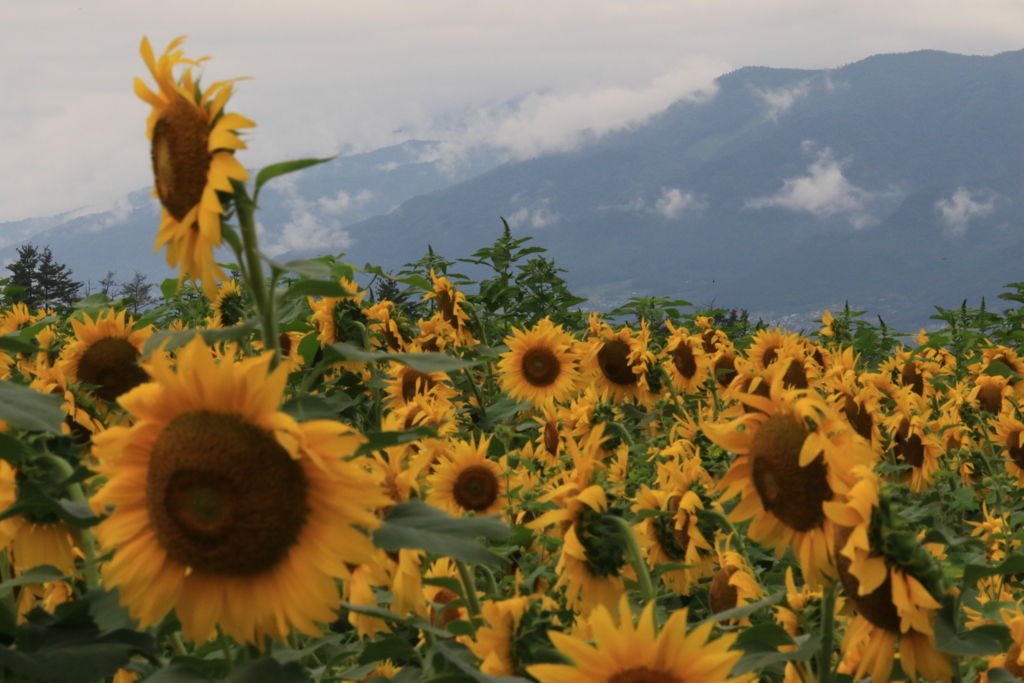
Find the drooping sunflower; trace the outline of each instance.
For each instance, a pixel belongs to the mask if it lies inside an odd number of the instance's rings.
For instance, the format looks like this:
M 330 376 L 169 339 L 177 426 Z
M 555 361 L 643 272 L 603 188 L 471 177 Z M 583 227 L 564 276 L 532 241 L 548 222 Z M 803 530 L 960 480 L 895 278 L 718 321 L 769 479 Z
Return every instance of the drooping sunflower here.
M 500 386 L 514 399 L 530 401 L 537 408 L 550 401 L 569 401 L 574 394 L 579 380 L 573 337 L 560 326 L 554 324 L 545 316 L 530 332 L 513 327 L 512 334 L 504 340 L 511 350 L 503 355 L 498 365 Z
M 589 621 L 593 636 L 593 646 L 583 638 L 554 631 L 549 632 L 550 640 L 572 664 L 539 664 L 528 667 L 528 673 L 543 683 L 688 683 L 698 681 L 702 683 L 720 683 L 752 680 L 751 674 L 731 678 L 730 672 L 743 653 L 730 649 L 737 636 L 729 634 L 709 642 L 714 623 L 708 622 L 687 633 L 687 609 L 675 610 L 656 636 L 652 602 L 647 604 L 634 628 L 627 600 L 624 596 L 618 603 L 618 619 L 608 607 L 600 606 L 594 610 Z
M 773 548 L 780 559 L 787 547 L 791 547 L 799 562 L 806 581 L 816 587 L 824 575 L 835 576 L 831 561 L 832 524 L 824 513 L 823 504 L 845 494 L 849 484 L 848 473 L 853 463 L 871 461 L 870 446 L 814 392 L 783 389 L 781 373 L 774 373 L 768 397 L 746 394 L 739 395 L 742 402 L 755 410 L 725 424 L 706 424 L 703 431 L 715 443 L 738 456 L 720 483 L 725 499 L 743 496 L 730 515 L 730 521 L 740 521 L 753 517 L 748 534 L 754 540 Z
M 264 635 L 280 640 L 292 629 L 319 636 L 318 622 L 334 622 L 340 599 L 334 577 L 348 577 L 348 567 L 368 561 L 375 551 L 366 533 L 380 525 L 373 511 L 389 501 L 360 462 L 346 459 L 364 439 L 346 425 L 324 419 L 299 423 L 277 409 L 287 380 L 283 365 L 267 375 L 271 354 L 236 362 L 227 357 L 218 363 L 199 337 L 177 352 L 177 370 L 167 358 L 155 358 L 150 368 L 155 381 L 140 386 L 120 398 L 134 425 L 114 427 L 93 438 L 98 474 L 108 480 L 93 498 L 93 505 L 113 511 L 95 530 L 101 546 L 115 555 L 102 569 L 106 585 L 119 587 L 121 599 L 144 629 L 175 609 L 187 638 L 203 641 L 212 636 L 217 623 L 238 641 L 262 645 Z
M 399 408 L 413 404 L 417 397 L 425 397 L 431 400 L 449 402 L 457 396 L 458 392 L 451 386 L 448 374 L 443 372 L 423 373 L 405 364 L 391 363 L 388 369 L 388 378 L 385 390 L 385 403 L 392 408 Z
M 1008 474 L 1016 478 L 1018 486 L 1024 486 L 1024 423 L 1010 412 L 1001 413 L 995 425 L 996 438 L 995 442 L 1004 446 L 1004 466 Z
M 153 334 L 152 325 L 135 330 L 135 323 L 126 320 L 127 308 L 118 313 L 108 308 L 93 320 L 88 313 L 83 313 L 81 322 L 73 317 L 71 323 L 76 336 L 63 351 L 61 365 L 65 374 L 75 382 L 82 382 L 94 386 L 93 395 L 111 403 L 131 389 L 149 380 L 149 375 L 138 363 L 146 340 Z
M 904 386 L 899 389 L 895 396 L 896 408 L 883 424 L 889 427 L 892 437 L 892 448 L 898 460 L 910 465 L 910 470 L 902 474 L 900 480 L 908 483 L 911 491 L 920 492 L 926 489 L 934 480 L 935 473 L 939 468 L 939 458 L 942 453 L 942 443 L 929 427 L 930 403 L 928 399 L 918 394 L 912 386 Z
M 502 467 L 496 462 L 488 458 L 487 454 L 490 438 L 481 438 L 479 442 L 455 441 L 449 454 L 442 457 L 426 480 L 431 489 L 427 497 L 427 502 L 442 508 L 454 515 L 462 515 L 472 511 L 479 515 L 493 514 L 500 511 L 505 502 L 506 484 Z
M 853 652 L 859 661 L 853 679 L 858 680 L 870 671 L 873 681 L 889 680 L 898 642 L 902 669 L 914 681 L 919 672 L 926 680 L 950 682 L 952 674 L 949 656 L 935 649 L 934 625 L 942 595 L 942 570 L 935 564 L 930 551 L 916 541 L 916 535 L 892 525 L 893 516 L 878 480 L 869 467 L 858 464 L 853 472 L 858 481 L 851 487 L 846 502 L 825 503 L 826 512 L 836 525 L 835 556 L 838 574 L 848 601 L 857 614 L 847 629 L 842 642 L 843 654 Z
M 469 325 L 470 318 L 465 306 L 469 305 L 464 294 L 458 291 L 446 277 L 438 277 L 432 268 L 430 273 L 434 291 L 424 294 L 424 302 L 434 299 L 437 309 L 437 314 L 443 322 L 451 328 L 459 345 L 466 346 L 471 346 L 475 343 Z
M 201 279 L 204 292 L 211 300 L 216 296 L 215 279 L 227 279 L 213 258 L 213 249 L 222 245 L 221 214 L 225 211 L 217 192 L 232 192 L 231 180 L 244 181 L 250 176 L 234 156 L 234 151 L 246 147 L 235 131 L 257 125 L 238 113 L 224 113 L 223 108 L 232 93 L 233 81 L 219 81 L 202 91 L 191 70 L 205 60 L 187 60 L 179 48 L 184 40 L 184 35 L 171 42 L 157 60 L 147 38 L 143 38 L 140 52 L 157 85 L 157 92 L 152 91 L 139 77 L 135 81 L 135 93 L 152 107 L 147 124 L 147 137 L 150 141 L 155 183 L 154 194 L 162 203 L 161 225 L 156 240 L 156 250 L 167 245 L 167 262 L 173 268 L 180 268 L 179 283 L 186 275 L 194 282 Z M 173 72 L 179 66 L 185 67 L 180 77 L 176 79 Z
M 712 611 L 717 614 L 755 602 L 763 597 L 764 593 L 746 559 L 739 553 L 730 548 L 731 536 L 720 538 L 716 545 L 719 569 L 715 572 L 709 587 L 709 603 Z M 749 625 L 749 619 L 744 618 L 740 623 Z

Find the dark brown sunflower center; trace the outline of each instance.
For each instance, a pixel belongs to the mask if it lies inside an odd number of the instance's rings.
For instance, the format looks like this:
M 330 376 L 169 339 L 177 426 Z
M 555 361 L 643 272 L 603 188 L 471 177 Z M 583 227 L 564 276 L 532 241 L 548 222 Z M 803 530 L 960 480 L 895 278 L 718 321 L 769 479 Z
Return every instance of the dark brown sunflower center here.
M 1001 388 L 992 384 L 986 384 L 981 387 L 978 392 L 977 398 L 981 409 L 993 415 L 998 415 L 1001 409 L 1003 397 Z
M 857 403 L 853 397 L 847 396 L 845 400 L 844 408 L 844 412 L 849 422 L 856 432 L 862 437 L 867 440 L 871 439 L 873 424 L 873 419 L 869 411 L 863 404 Z
M 800 359 L 792 359 L 789 364 L 786 371 L 783 376 L 783 384 L 786 388 L 807 389 L 809 385 L 804 364 Z
M 723 354 L 715 362 L 713 366 L 718 384 L 722 387 L 728 387 L 731 382 L 736 378 L 737 374 L 735 370 L 735 361 L 732 356 Z
M 672 362 L 674 366 L 683 378 L 690 381 L 697 373 L 697 365 L 696 358 L 692 349 L 688 343 L 680 343 L 673 352 Z
M 436 301 L 438 309 L 441 312 L 443 319 L 457 329 L 459 328 L 460 322 L 455 312 L 455 302 L 451 293 L 446 289 L 442 289 L 436 293 Z
M 401 389 L 403 398 L 407 403 L 413 401 L 417 394 L 424 395 L 428 392 L 435 386 L 435 382 L 427 375 L 411 368 L 407 368 L 402 377 Z
M 809 432 L 794 416 L 771 416 L 761 424 L 752 437 L 749 453 L 752 463 L 752 474 L 755 487 L 765 510 L 770 512 L 792 529 L 802 532 L 821 526 L 825 518 L 822 504 L 832 499 L 832 491 L 828 483 L 826 466 L 820 454 L 803 468 L 799 464 L 800 451 Z
M 1019 467 L 1024 469 L 1024 447 L 1021 443 L 1021 432 L 1016 431 L 1009 434 L 1007 438 L 1007 446 L 1008 456 L 1013 459 L 1014 463 Z
M 901 385 L 911 387 L 913 392 L 919 395 L 923 395 L 924 389 L 924 377 L 919 371 L 916 363 L 912 361 L 908 361 L 904 366 L 901 372 Z
M 94 394 L 103 400 L 114 401 L 121 395 L 138 385 L 149 381 L 149 376 L 137 363 L 140 353 L 138 349 L 126 339 L 114 337 L 105 337 L 90 345 L 84 352 L 79 360 L 77 374 L 79 381 L 95 385 Z
M 437 626 L 442 628 L 450 623 L 459 619 L 461 615 L 458 607 L 453 607 L 442 610 L 439 622 L 436 608 L 431 606 L 430 610 L 431 622 Z M 460 597 L 453 591 L 446 588 L 441 588 L 433 599 L 432 602 L 442 607 L 450 602 L 458 599 Z
M 544 447 L 551 456 L 558 456 L 561 443 L 560 436 L 557 424 L 550 420 L 545 423 L 544 430 Z
M 603 374 L 610 382 L 622 386 L 632 386 L 638 384 L 638 375 L 634 373 L 628 359 L 630 352 L 629 346 L 621 340 L 612 340 L 603 344 L 597 355 L 598 364 Z
M 550 349 L 542 347 L 534 347 L 527 350 L 523 355 L 521 363 L 522 374 L 526 382 L 532 386 L 541 387 L 549 386 L 555 382 L 561 373 L 561 363 L 555 353 Z
M 278 343 L 282 357 L 287 358 L 291 356 L 292 341 L 290 335 L 286 332 L 279 334 Z
M 775 345 L 767 347 L 762 356 L 762 365 L 766 367 L 776 361 L 778 357 L 778 352 L 779 346 Z
M 157 192 L 164 207 L 175 220 L 181 222 L 192 209 L 199 204 L 207 183 L 207 177 L 212 157 L 208 150 L 209 126 L 206 115 L 194 105 L 179 98 L 165 108 L 153 127 L 151 153 Z
M 1021 654 L 1021 647 L 1018 643 L 1014 642 L 1007 651 L 1003 666 L 1010 674 L 1019 679 L 1024 675 L 1024 665 L 1017 662 Z
M 171 558 L 198 571 L 231 575 L 252 575 L 271 569 L 287 556 L 290 547 L 295 544 L 308 516 L 307 481 L 301 466 L 269 433 L 237 415 L 200 411 L 177 415 L 160 434 L 152 451 L 146 489 L 147 510 L 158 541 Z
M 660 546 L 667 556 L 674 561 L 681 562 L 685 559 L 690 540 L 689 529 L 689 514 L 684 512 L 677 527 L 677 518 L 665 516 L 654 518 L 654 530 Z M 675 503 L 678 507 L 678 498 Z
M 714 613 L 719 613 L 736 607 L 738 599 L 737 589 L 729 583 L 731 576 L 737 571 L 737 567 L 722 567 L 715 575 L 712 580 L 709 591 L 709 597 L 711 608 Z
M 671 673 L 650 668 L 645 666 L 641 666 L 618 672 L 608 678 L 608 683 L 683 683 Z
M 919 468 L 923 465 L 924 461 L 925 450 L 923 442 L 918 434 L 910 435 L 910 422 L 905 417 L 899 425 L 895 437 L 894 450 L 895 454 L 913 467 Z
M 498 497 L 499 489 L 499 480 L 492 470 L 484 465 L 472 465 L 462 470 L 456 479 L 453 489 L 453 497 L 459 506 L 468 511 L 482 512 L 492 506 Z
M 862 596 L 858 596 L 859 580 L 848 570 L 852 561 L 839 551 L 844 547 L 852 531 L 850 527 L 837 527 L 835 535 L 835 559 L 837 571 L 845 592 L 857 611 L 875 626 L 893 633 L 899 633 L 901 620 L 893 602 L 891 577 L 887 576 L 881 585 L 869 594 Z

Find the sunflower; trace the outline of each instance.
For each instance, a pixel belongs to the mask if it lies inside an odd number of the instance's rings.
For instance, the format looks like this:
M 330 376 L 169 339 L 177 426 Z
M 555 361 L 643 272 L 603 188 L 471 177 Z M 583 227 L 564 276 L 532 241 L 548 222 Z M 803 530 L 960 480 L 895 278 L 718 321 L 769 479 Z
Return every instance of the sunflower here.
M 763 329 L 756 332 L 753 336 L 746 354 L 747 358 L 754 366 L 756 370 L 763 370 L 779 359 L 779 353 L 783 348 L 787 348 L 797 343 L 795 334 L 777 327 L 773 329 Z
M 838 575 L 849 603 L 857 614 L 847 629 L 842 644 L 843 653 L 856 652 L 859 660 L 853 679 L 860 679 L 870 670 L 873 681 L 889 680 L 898 642 L 902 668 L 914 681 L 919 671 L 928 681 L 950 681 L 952 673 L 948 656 L 936 651 L 933 625 L 940 607 L 942 571 L 935 563 L 929 551 L 916 541 L 914 535 L 893 525 L 893 515 L 875 474 L 867 466 L 859 465 L 852 470 L 857 481 L 851 488 L 846 502 L 825 503 L 826 512 L 836 525 L 835 554 Z
M 649 333 L 646 322 L 642 322 L 640 331 L 636 334 L 627 326 L 623 326 L 617 333 L 606 323 L 598 319 L 597 314 L 593 313 L 590 318 L 590 334 L 583 363 L 584 368 L 595 376 L 595 383 L 603 399 L 618 403 L 633 399 L 645 405 L 651 404 L 656 397 L 649 388 L 648 373 L 656 366 L 656 359 L 648 348 Z
M 417 398 L 424 397 L 434 401 L 449 402 L 458 395 L 454 388 L 450 384 L 450 379 L 447 373 L 441 372 L 423 373 L 405 364 L 389 363 L 387 385 L 385 389 L 385 404 L 392 408 L 399 408 L 413 404 Z
M 676 390 L 684 394 L 696 393 L 701 390 L 710 376 L 711 358 L 706 351 L 699 335 L 690 335 L 685 328 L 676 329 L 669 321 L 665 321 L 670 333 L 664 350 L 667 360 L 665 364 L 670 378 Z
M 252 121 L 236 113 L 224 113 L 223 108 L 232 93 L 233 81 L 218 81 L 202 92 L 191 71 L 202 62 L 185 59 L 179 47 L 185 39 L 183 35 L 171 42 L 159 60 L 155 57 L 147 37 L 142 39 L 140 52 L 158 87 L 155 93 L 138 77 L 135 81 L 135 93 L 152 107 L 147 124 L 147 137 L 151 142 L 152 163 L 155 176 L 154 196 L 159 197 L 162 207 L 161 225 L 156 240 L 156 250 L 167 245 L 167 262 L 173 268 L 180 267 L 179 283 L 186 275 L 194 282 L 201 279 L 204 292 L 210 300 L 216 296 L 215 279 L 227 279 L 213 258 L 213 249 L 222 245 L 221 214 L 225 211 L 217 192 L 232 193 L 231 181 L 245 181 L 250 176 L 234 156 L 234 151 L 246 147 L 236 134 L 236 130 L 256 126 Z M 186 67 L 177 81 L 173 72 L 178 65 Z
M 738 456 L 720 483 L 726 499 L 741 495 L 741 500 L 729 515 L 732 522 L 753 517 L 748 533 L 751 539 L 775 548 L 776 557 L 781 558 L 787 547 L 791 547 L 799 562 L 807 583 L 816 586 L 824 575 L 834 575 L 830 560 L 832 525 L 823 511 L 823 504 L 846 493 L 849 467 L 857 461 L 871 461 L 870 447 L 814 392 L 782 389 L 782 373 L 775 372 L 768 398 L 744 393 L 739 399 L 757 410 L 724 424 L 706 424 L 703 431 L 713 442 Z
M 468 302 L 464 294 L 458 291 L 446 277 L 438 277 L 432 268 L 430 273 L 433 284 L 433 291 L 424 295 L 423 301 L 434 300 L 441 320 L 454 331 L 454 336 L 460 346 L 472 346 L 475 342 L 469 327 L 469 315 L 467 311 Z
M 511 350 L 502 355 L 498 367 L 500 373 L 499 380 L 502 387 L 513 399 L 530 401 L 536 407 L 551 401 L 569 401 L 574 394 L 579 378 L 574 350 L 574 338 L 559 325 L 554 324 L 546 316 L 529 332 L 513 327 L 512 334 L 504 340 Z
M 405 352 L 411 341 L 411 336 L 405 328 L 405 323 L 395 318 L 399 312 L 394 303 L 386 299 L 370 306 L 366 311 L 366 316 L 370 322 L 369 329 L 375 334 L 374 345 L 380 348 L 386 348 L 393 352 Z
M 340 599 L 334 577 L 348 577 L 347 565 L 366 562 L 375 551 L 366 533 L 380 525 L 373 511 L 389 501 L 359 461 L 347 459 L 365 438 L 345 425 L 324 419 L 298 423 L 277 409 L 287 380 L 283 366 L 267 374 L 271 355 L 235 362 L 226 357 L 219 364 L 198 337 L 178 352 L 177 371 L 166 358 L 155 358 L 150 368 L 154 379 L 120 398 L 134 425 L 114 427 L 93 438 L 98 474 L 108 480 L 93 498 L 94 505 L 113 510 L 95 530 L 101 546 L 115 555 L 102 569 L 106 585 L 119 587 L 121 599 L 144 629 L 162 619 L 173 607 L 188 639 L 208 640 L 218 623 L 238 641 L 262 645 L 264 636 L 280 639 L 293 627 L 306 634 L 321 635 L 315 622 L 332 622 Z
M 977 376 L 974 381 L 974 386 L 966 399 L 976 405 L 983 411 L 993 415 L 998 415 L 1002 410 L 1005 398 L 1013 393 L 1013 388 L 1010 384 L 1010 378 L 1001 376 L 994 376 L 982 374 Z
M 446 510 L 454 515 L 462 515 L 471 512 L 481 515 L 492 514 L 500 511 L 505 502 L 506 484 L 502 467 L 486 456 L 491 439 L 484 437 L 477 443 L 456 440 L 449 454 L 442 457 L 426 480 L 431 489 L 426 502 Z
M 930 413 L 930 403 L 928 399 L 918 394 L 912 386 L 901 387 L 895 396 L 896 408 L 883 424 L 889 427 L 892 437 L 892 448 L 899 461 L 910 465 L 910 470 L 900 476 L 901 481 L 908 482 L 911 490 L 916 493 L 924 491 L 934 480 L 935 472 L 940 468 L 938 459 L 942 452 L 942 445 L 938 437 L 929 428 L 928 417 Z
M 995 435 L 994 442 L 1003 446 L 1004 467 L 1008 474 L 1016 478 L 1018 486 L 1024 486 L 1024 422 L 1017 418 L 1013 412 L 1003 412 L 999 416 L 995 426 Z
M 19 575 L 36 566 L 51 565 L 68 574 L 73 573 L 75 561 L 73 530 L 69 525 L 56 519 L 41 519 L 20 514 L 0 521 L 0 545 L 7 548 L 14 573 Z M 7 509 L 16 502 L 18 493 L 17 470 L 5 460 L 0 462 L 0 510 Z
M 707 622 L 687 633 L 688 609 L 674 611 L 656 636 L 653 602 L 647 604 L 634 628 L 627 599 L 623 597 L 618 603 L 618 619 L 611 613 L 614 608 L 598 607 L 590 617 L 593 646 L 581 638 L 554 631 L 548 632 L 552 642 L 572 664 L 537 664 L 527 668 L 528 673 L 543 683 L 661 683 L 720 683 L 752 680 L 752 675 L 731 677 L 730 672 L 743 653 L 730 649 L 736 640 L 737 634 L 727 634 L 714 641 L 707 641 L 715 624 Z
M 209 328 L 228 328 L 240 324 L 246 318 L 246 300 L 237 280 L 231 278 L 218 287 L 216 295 L 212 302 L 213 316 Z
M 741 554 L 730 549 L 730 537 L 725 537 L 717 543 L 717 550 L 719 569 L 714 573 L 709 588 L 709 603 L 713 613 L 719 613 L 749 604 L 763 598 L 764 594 L 750 566 Z M 743 619 L 740 623 L 749 624 L 749 619 Z
M 1006 670 L 1015 678 L 1020 679 L 1024 674 L 1024 636 L 1024 617 L 1018 604 L 1013 610 L 1007 609 L 1000 609 L 1000 615 L 1005 625 L 1010 630 L 1012 642 L 1006 653 L 988 657 L 988 670 L 999 667 Z M 987 671 L 981 673 L 978 679 L 979 683 L 986 683 L 990 680 Z
M 93 320 L 87 312 L 82 314 L 82 322 L 72 317 L 71 322 L 76 337 L 62 352 L 62 369 L 67 376 L 75 381 L 93 385 L 92 393 L 97 397 L 112 403 L 129 390 L 149 380 L 149 374 L 138 364 L 145 342 L 153 333 L 152 325 L 136 330 L 133 322 L 126 321 L 127 309 L 123 310 L 118 314 L 112 309 L 106 309 Z

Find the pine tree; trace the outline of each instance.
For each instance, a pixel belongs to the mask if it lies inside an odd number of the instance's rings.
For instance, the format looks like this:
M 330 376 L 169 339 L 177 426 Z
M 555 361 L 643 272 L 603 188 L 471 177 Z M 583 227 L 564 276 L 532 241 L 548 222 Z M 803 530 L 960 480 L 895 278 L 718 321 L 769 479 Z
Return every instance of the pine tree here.
M 136 269 L 132 280 L 121 283 L 120 295 L 128 299 L 127 305 L 131 310 L 135 314 L 158 300 L 151 294 L 151 290 L 154 285 L 147 282 L 147 276 Z
M 77 299 L 82 283 L 71 279 L 72 270 L 64 264 L 56 263 L 48 246 L 41 251 L 30 243 L 18 248 L 19 260 L 7 267 L 12 273 L 7 286 L 22 288 L 18 291 L 10 292 L 10 300 L 23 303 L 33 309 L 47 304 L 61 312 L 68 312 Z

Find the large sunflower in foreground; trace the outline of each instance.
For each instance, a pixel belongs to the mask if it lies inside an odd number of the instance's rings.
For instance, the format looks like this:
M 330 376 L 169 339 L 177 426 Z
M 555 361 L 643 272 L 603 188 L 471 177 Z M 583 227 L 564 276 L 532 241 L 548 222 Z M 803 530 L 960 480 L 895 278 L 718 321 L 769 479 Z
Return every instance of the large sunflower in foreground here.
M 203 92 L 193 78 L 192 69 L 202 61 L 187 60 L 179 48 L 185 37 L 179 37 L 170 43 L 158 60 L 155 56 L 147 38 L 143 38 L 140 52 L 157 85 L 155 93 L 138 77 L 135 81 L 135 93 L 153 107 L 147 123 L 147 137 L 150 141 L 155 182 L 154 195 L 160 199 L 162 206 L 161 224 L 156 241 L 156 249 L 167 246 L 167 262 L 173 268 L 180 267 L 179 280 L 187 275 L 192 281 L 200 280 L 208 298 L 213 299 L 217 291 L 215 279 L 225 280 L 225 275 L 213 259 L 213 249 L 221 245 L 221 215 L 224 211 L 217 192 L 232 192 L 231 180 L 245 181 L 250 176 L 234 156 L 234 150 L 246 148 L 234 131 L 257 125 L 238 113 L 225 113 L 222 109 L 232 93 L 232 81 L 215 82 Z M 178 65 L 185 67 L 180 79 L 175 79 L 173 72 Z
M 115 554 L 102 570 L 106 586 L 118 586 L 122 601 L 143 629 L 159 621 L 174 608 L 187 638 L 201 641 L 213 636 L 217 623 L 237 640 L 262 645 L 264 635 L 281 640 L 293 627 L 306 634 L 321 635 L 316 622 L 334 622 L 340 598 L 334 577 L 348 577 L 347 566 L 368 562 L 375 549 L 364 531 L 380 525 L 372 510 L 389 502 L 359 461 L 346 461 L 364 438 L 347 426 L 326 419 L 299 423 L 278 410 L 287 377 L 283 365 L 267 375 L 271 354 L 237 362 L 216 360 L 198 337 L 178 353 L 177 371 L 167 359 L 156 358 L 150 368 L 155 381 L 138 387 L 119 400 L 135 421 L 131 427 L 114 427 L 94 438 L 98 474 L 108 480 L 93 498 L 94 506 L 113 510 L 95 531 L 102 548 Z
M 528 673 L 543 683 L 718 683 L 752 680 L 750 675 L 731 677 L 730 672 L 742 655 L 741 651 L 729 649 L 736 640 L 737 634 L 728 634 L 708 643 L 714 624 L 709 621 L 687 633 L 687 609 L 675 610 L 656 636 L 653 612 L 654 602 L 648 603 L 634 628 L 626 598 L 619 602 L 619 619 L 615 619 L 603 605 L 596 608 L 589 621 L 593 636 L 593 645 L 587 643 L 584 639 L 549 630 L 551 641 L 573 664 L 540 664 L 528 667 Z
M 514 399 L 531 401 L 537 407 L 550 400 L 567 401 L 574 395 L 579 378 L 573 346 L 574 338 L 559 325 L 553 324 L 549 318 L 544 318 L 529 332 L 514 328 L 511 335 L 504 340 L 511 350 L 503 355 L 498 367 L 501 374 L 499 380 L 503 389 Z
M 748 533 L 751 539 L 773 548 L 780 559 L 788 546 L 792 548 L 807 582 L 816 586 L 824 575 L 835 575 L 830 558 L 833 530 L 823 508 L 824 504 L 845 494 L 849 484 L 848 473 L 853 463 L 871 461 L 871 451 L 866 442 L 814 392 L 782 389 L 783 374 L 775 373 L 767 397 L 750 394 L 739 394 L 740 401 L 756 410 L 723 425 L 706 424 L 703 431 L 714 443 L 739 455 L 719 485 L 725 490 L 724 499 L 743 496 L 730 515 L 730 521 L 740 521 L 753 517 Z

